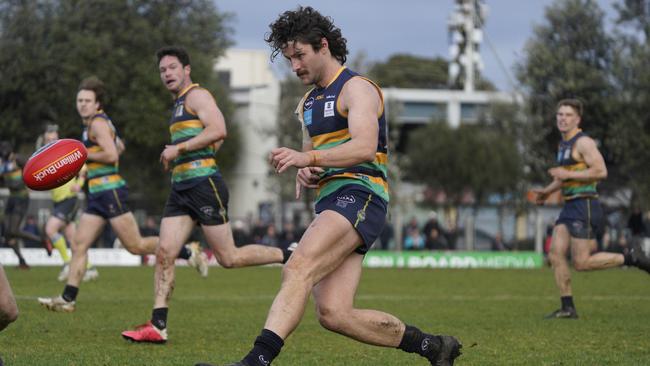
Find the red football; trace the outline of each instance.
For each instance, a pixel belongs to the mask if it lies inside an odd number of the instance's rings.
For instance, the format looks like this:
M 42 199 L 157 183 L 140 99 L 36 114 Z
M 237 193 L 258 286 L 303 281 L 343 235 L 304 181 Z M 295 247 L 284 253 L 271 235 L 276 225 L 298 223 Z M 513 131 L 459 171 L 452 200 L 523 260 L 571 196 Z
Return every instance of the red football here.
M 34 190 L 49 190 L 60 186 L 75 177 L 86 161 L 87 155 L 87 151 L 82 142 L 74 139 L 60 139 L 40 148 L 29 159 L 23 169 L 23 182 L 30 188 Z

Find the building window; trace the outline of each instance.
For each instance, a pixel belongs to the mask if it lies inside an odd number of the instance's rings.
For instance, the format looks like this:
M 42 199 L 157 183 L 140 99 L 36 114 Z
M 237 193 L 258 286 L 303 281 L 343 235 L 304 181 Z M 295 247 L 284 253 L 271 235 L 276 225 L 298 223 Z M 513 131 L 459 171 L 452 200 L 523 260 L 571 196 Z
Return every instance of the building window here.
M 482 104 L 468 103 L 461 103 L 461 110 L 460 112 L 461 122 L 466 123 L 474 123 L 478 122 L 481 118 L 485 117 L 487 110 L 487 106 Z
M 400 112 L 399 119 L 405 122 L 416 122 L 425 123 L 434 120 L 446 120 L 447 116 L 447 109 L 445 104 L 428 102 L 404 102 Z
M 226 87 L 230 87 L 231 86 L 230 81 L 231 83 L 231 75 L 230 71 L 218 71 L 217 74 L 220 84 Z

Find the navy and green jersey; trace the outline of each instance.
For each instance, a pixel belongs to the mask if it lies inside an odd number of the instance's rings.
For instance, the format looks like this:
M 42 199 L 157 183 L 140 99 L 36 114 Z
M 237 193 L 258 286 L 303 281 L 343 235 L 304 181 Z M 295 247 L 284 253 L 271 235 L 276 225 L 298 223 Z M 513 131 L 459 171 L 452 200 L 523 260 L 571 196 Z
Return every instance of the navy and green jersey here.
M 119 174 L 119 161 L 111 164 L 87 160 L 87 174 L 88 190 L 90 194 L 100 193 L 101 192 L 126 186 L 126 182 Z M 110 119 L 104 111 L 100 110 L 90 119 L 90 123 L 84 127 L 82 134 L 82 140 L 88 152 L 100 152 L 104 149 L 90 138 L 89 133 L 92 124 L 101 123 L 107 123 L 110 129 L 112 138 L 117 145 L 118 132 Z
M 572 154 L 576 141 L 581 137 L 588 136 L 579 130 L 573 137 L 566 141 L 562 140 L 559 145 L 558 149 L 557 162 L 561 167 L 571 171 L 583 171 L 589 168 L 586 163 L 577 161 L 573 158 Z M 573 180 L 569 179 L 562 182 L 562 186 L 561 189 L 564 200 L 569 200 L 577 198 L 593 198 L 598 196 L 596 188 L 597 182 L 596 180 L 585 181 L 583 180 Z
M 22 176 L 22 169 L 19 165 L 15 160 L 9 160 L 0 164 L 0 175 L 4 184 L 4 186 L 8 188 L 10 192 L 10 196 L 15 196 L 28 197 L 28 191 L 23 181 Z
M 182 152 L 173 162 L 171 179 L 173 188 L 179 190 L 190 188 L 205 179 L 219 173 L 219 169 L 215 157 L 215 147 L 211 145 L 197 150 Z M 172 112 L 172 116 L 169 122 L 169 129 L 171 136 L 171 143 L 175 145 L 180 144 L 198 135 L 204 130 L 204 126 L 196 113 L 185 104 L 186 98 L 190 90 L 200 87 L 198 84 L 191 84 L 182 91 L 175 101 Z
M 345 67 L 341 67 L 334 79 L 325 88 L 314 88 L 306 94 L 299 109 L 302 121 L 311 139 L 313 149 L 318 150 L 330 149 L 350 141 L 350 136 L 347 111 L 341 110 L 339 98 L 345 83 L 354 77 L 363 77 Z M 358 184 L 366 187 L 388 202 L 389 194 L 387 179 L 388 148 L 387 141 L 387 130 L 383 102 L 383 95 L 379 87 L 373 82 L 364 77 L 376 88 L 382 100 L 382 110 L 377 117 L 379 137 L 374 161 L 343 168 L 325 168 L 320 177 L 316 200 L 316 202 L 345 185 L 352 184 Z

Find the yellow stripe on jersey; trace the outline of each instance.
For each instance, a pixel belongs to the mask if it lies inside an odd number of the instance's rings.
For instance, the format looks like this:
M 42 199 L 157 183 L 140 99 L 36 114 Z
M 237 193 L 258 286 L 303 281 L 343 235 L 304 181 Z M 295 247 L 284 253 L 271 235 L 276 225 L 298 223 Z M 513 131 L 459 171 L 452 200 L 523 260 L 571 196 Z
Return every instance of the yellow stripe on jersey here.
M 375 157 L 374 163 L 385 165 L 387 164 L 388 160 L 388 155 L 385 153 L 376 152 Z
M 170 131 L 172 134 L 179 131 L 180 130 L 188 128 L 204 128 L 204 127 L 200 120 L 196 119 L 198 120 L 190 120 L 179 122 L 174 123 L 169 127 Z
M 562 186 L 564 188 L 570 188 L 588 186 L 589 186 L 598 182 L 594 180 L 590 181 L 585 181 L 570 180 L 562 182 Z
M 102 163 L 98 163 L 93 161 L 90 161 L 86 163 L 86 169 L 91 170 L 93 170 L 105 167 L 106 165 L 107 164 Z M 114 166 L 112 165 L 107 165 L 109 166 Z
M 329 143 L 337 142 L 343 140 L 351 138 L 348 128 L 336 131 L 319 135 L 312 137 L 312 143 L 314 148 Z
M 333 179 L 342 178 L 350 178 L 354 179 L 367 180 L 375 184 L 382 186 L 385 192 L 388 192 L 388 183 L 383 178 L 379 177 L 369 176 L 364 174 L 345 172 L 340 174 L 334 175 L 320 181 L 319 182 L 319 189 L 323 187 L 325 184 Z
M 123 178 L 118 174 L 112 174 L 114 175 L 103 176 L 95 178 L 90 179 L 88 183 L 89 188 L 91 189 L 102 184 L 113 183 L 119 182 Z
M 583 162 L 581 162 L 571 165 L 561 166 L 564 168 L 570 171 L 580 171 L 585 170 L 588 168 L 587 164 Z
M 100 152 L 103 151 L 102 147 L 99 145 L 93 145 L 95 146 L 87 147 L 87 151 L 90 153 Z
M 183 173 L 189 170 L 199 168 L 216 167 L 215 159 L 211 158 L 207 159 L 203 159 L 191 161 L 186 163 L 175 166 L 172 173 L 175 174 Z

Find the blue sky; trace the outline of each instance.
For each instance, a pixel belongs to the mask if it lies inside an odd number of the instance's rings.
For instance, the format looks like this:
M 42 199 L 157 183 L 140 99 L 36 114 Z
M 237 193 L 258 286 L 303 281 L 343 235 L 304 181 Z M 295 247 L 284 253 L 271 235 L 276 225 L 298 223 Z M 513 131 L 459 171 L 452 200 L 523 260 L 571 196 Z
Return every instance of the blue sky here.
M 235 14 L 230 26 L 234 30 L 233 37 L 237 48 L 269 49 L 263 39 L 270 23 L 283 11 L 293 9 L 300 5 L 309 5 L 332 18 L 347 39 L 351 59 L 361 52 L 365 53 L 369 61 L 385 61 L 391 54 L 404 53 L 428 57 L 441 56 L 448 59 L 448 43 L 447 20 L 454 6 L 455 0 L 335 0 L 312 2 L 298 2 L 290 0 L 270 0 L 264 1 L 242 0 L 215 0 L 218 10 Z M 484 42 L 481 52 L 485 66 L 484 76 L 495 83 L 500 90 L 512 90 L 508 81 L 513 76 L 512 66 L 521 59 L 525 42 L 532 35 L 533 27 L 544 22 L 544 8 L 551 4 L 554 0 L 487 0 L 489 11 L 484 30 L 486 38 L 493 47 Z M 596 0 L 605 12 L 610 23 L 615 14 L 612 5 L 616 0 Z M 500 66 L 499 59 L 504 66 Z

